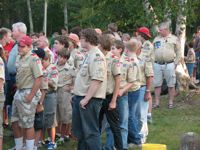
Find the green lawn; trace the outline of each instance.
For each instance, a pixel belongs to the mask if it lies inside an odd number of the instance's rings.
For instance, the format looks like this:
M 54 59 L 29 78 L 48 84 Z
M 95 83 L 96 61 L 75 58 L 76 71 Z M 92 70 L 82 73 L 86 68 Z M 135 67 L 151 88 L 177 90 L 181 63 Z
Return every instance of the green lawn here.
M 153 123 L 149 126 L 149 130 L 148 143 L 157 143 L 166 144 L 168 150 L 179 150 L 180 140 L 182 134 L 188 132 L 195 132 L 199 134 L 200 134 L 200 93 L 196 93 L 191 96 L 186 96 L 186 94 L 181 94 L 177 96 L 175 102 L 177 107 L 175 109 L 169 110 L 167 107 L 167 96 L 162 96 L 161 106 L 159 109 L 153 110 Z M 75 150 L 76 148 L 76 142 L 72 141 L 74 142 L 70 142 L 66 143 L 63 147 L 59 147 L 56 149 L 60 150 L 64 150 L 68 149 L 71 150 Z M 4 150 L 6 150 L 14 145 L 13 142 L 13 138 L 9 137 L 10 136 L 5 136 L 4 141 Z M 10 134 L 8 130 L 5 130 L 5 135 L 6 135 Z

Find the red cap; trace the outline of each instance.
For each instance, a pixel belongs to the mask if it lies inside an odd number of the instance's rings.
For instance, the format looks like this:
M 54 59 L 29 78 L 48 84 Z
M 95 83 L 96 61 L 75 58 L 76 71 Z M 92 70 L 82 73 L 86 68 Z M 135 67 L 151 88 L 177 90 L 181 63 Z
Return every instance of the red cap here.
M 68 37 L 71 41 L 72 40 L 73 43 L 74 41 L 77 45 L 79 42 L 79 38 L 76 34 L 72 33 L 70 33 Z
M 151 36 L 148 28 L 144 27 L 140 27 L 138 30 L 139 33 L 143 33 L 144 34 L 150 38 Z
M 32 39 L 28 36 L 23 36 L 19 41 L 19 45 L 22 46 L 28 46 L 32 45 Z

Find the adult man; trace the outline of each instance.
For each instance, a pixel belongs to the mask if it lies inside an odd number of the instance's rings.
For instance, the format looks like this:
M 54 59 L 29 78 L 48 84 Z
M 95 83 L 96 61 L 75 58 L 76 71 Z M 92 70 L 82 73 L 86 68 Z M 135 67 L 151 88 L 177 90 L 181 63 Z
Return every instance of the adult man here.
M 163 77 L 165 78 L 167 83 L 169 96 L 167 97 L 169 98 L 168 107 L 170 109 L 174 107 L 173 103 L 175 92 L 175 87 L 176 79 L 175 70 L 180 60 L 181 56 L 180 43 L 177 37 L 171 34 L 170 32 L 168 23 L 163 22 L 159 27 L 159 30 L 160 36 L 157 36 L 154 40 L 154 51 L 155 55 L 154 72 L 154 77 L 155 97 L 155 103 L 154 108 L 158 108 L 160 99 L 161 87 L 163 81 Z
M 44 50 L 44 51 L 50 54 L 50 63 L 54 63 L 54 56 L 53 52 L 49 49 L 49 42 L 47 37 L 45 36 L 40 36 L 37 42 L 37 48 L 45 49 Z
M 98 36 L 94 29 L 88 29 L 82 30 L 81 35 L 81 46 L 89 52 L 85 59 L 77 75 L 75 82 L 74 88 L 74 92 L 75 96 L 73 97 L 72 104 L 73 109 L 72 116 L 72 129 L 73 133 L 78 139 L 78 150 L 100 150 L 101 148 L 100 136 L 99 125 L 99 114 L 102 104 L 102 100 L 105 99 L 106 91 L 107 78 L 106 61 L 104 56 L 102 52 L 97 48 L 98 40 Z
M 39 58 L 38 58 L 36 54 L 32 54 L 31 50 L 32 48 L 32 42 L 31 38 L 27 36 L 23 36 L 19 41 L 18 46 L 18 52 L 19 54 L 16 61 L 16 68 L 17 72 L 16 77 L 17 90 L 14 96 L 14 98 L 12 110 L 12 115 L 11 119 L 14 135 L 15 140 L 16 150 L 21 150 L 23 145 L 23 139 L 22 128 L 24 133 L 26 141 L 26 149 L 29 150 L 33 150 L 34 142 L 34 127 L 33 129 L 35 113 L 37 104 L 40 98 L 41 93 L 39 92 L 40 82 L 41 84 L 43 74 L 41 62 Z

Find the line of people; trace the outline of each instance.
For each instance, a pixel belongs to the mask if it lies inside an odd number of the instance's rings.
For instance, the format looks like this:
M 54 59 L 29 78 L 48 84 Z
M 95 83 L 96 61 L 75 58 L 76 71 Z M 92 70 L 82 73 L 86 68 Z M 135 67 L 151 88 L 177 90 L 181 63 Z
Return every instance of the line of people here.
M 59 35 L 54 37 L 54 41 L 53 50 L 49 48 L 49 43 L 48 38 L 43 35 L 38 38 L 32 35 L 32 38 L 26 35 L 26 25 L 21 22 L 13 24 L 12 29 L 12 37 L 16 40 L 4 61 L 0 59 L 0 86 L 2 95 L 4 94 L 3 87 L 4 83 L 8 84 L 6 97 L 14 95 L 12 106 L 12 112 L 11 119 L 14 136 L 16 150 L 21 150 L 24 145 L 27 150 L 36 150 L 45 138 L 45 130 L 47 130 L 49 139 L 47 145 L 47 149 L 56 149 L 57 144 L 63 144 L 66 135 L 78 141 L 77 150 L 109 149 L 126 150 L 133 144 L 139 146 L 146 142 L 148 131 L 147 119 L 151 119 L 151 111 L 152 103 L 151 90 L 152 84 L 155 88 L 155 103 L 154 108 L 159 108 L 160 92 L 163 80 L 165 77 L 169 91 L 169 103 L 168 108 L 174 108 L 173 101 L 174 97 L 176 80 L 175 69 L 181 59 L 180 44 L 177 37 L 171 34 L 167 23 L 162 23 L 159 28 L 161 34 L 155 38 L 152 45 L 150 41 L 151 35 L 148 28 L 144 27 L 139 28 L 137 37 L 130 38 L 125 33 L 122 38 L 118 35 L 116 24 L 112 23 L 108 25 L 108 31 L 102 33 L 100 29 L 93 29 L 89 28 L 81 30 L 80 34 Z M 106 131 L 106 144 L 102 146 L 100 138 L 103 131 Z M 0 34 L 5 38 L 10 31 L 3 34 L 0 28 Z M 7 81 L 5 77 L 8 75 L 11 78 Z M 2 47 L 2 54 L 6 50 Z M 9 92 L 14 90 L 14 86 L 17 92 Z M 4 102 L 3 95 L 0 102 Z M 3 130 L 1 134 L 3 138 Z

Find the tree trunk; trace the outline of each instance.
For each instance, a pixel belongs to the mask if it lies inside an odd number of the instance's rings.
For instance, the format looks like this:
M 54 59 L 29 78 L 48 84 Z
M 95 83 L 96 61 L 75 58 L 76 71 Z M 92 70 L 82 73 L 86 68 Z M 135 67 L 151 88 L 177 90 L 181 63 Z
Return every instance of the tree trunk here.
M 43 26 L 43 30 L 46 36 L 47 30 L 47 10 L 48 4 L 48 0 L 44 0 L 44 19 Z
M 33 31 L 33 26 L 32 13 L 31 7 L 30 0 L 27 0 L 27 4 L 29 17 L 30 33 L 33 33 L 34 29 Z
M 181 51 L 182 59 L 180 63 L 177 67 L 176 71 L 178 86 L 178 88 L 180 91 L 185 90 L 183 91 L 187 90 L 189 85 L 190 79 L 186 66 L 184 60 L 184 53 L 186 37 L 186 20 L 185 9 L 187 2 L 187 0 L 179 0 L 179 12 L 177 17 L 176 28 L 176 34 L 180 41 L 181 47 Z M 185 84 L 184 81 L 187 81 L 188 84 Z
M 65 0 L 64 3 L 64 25 L 68 31 L 68 13 L 67 4 L 67 0 Z

